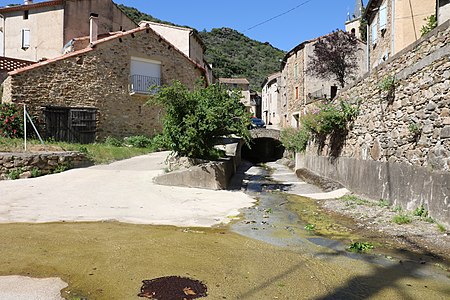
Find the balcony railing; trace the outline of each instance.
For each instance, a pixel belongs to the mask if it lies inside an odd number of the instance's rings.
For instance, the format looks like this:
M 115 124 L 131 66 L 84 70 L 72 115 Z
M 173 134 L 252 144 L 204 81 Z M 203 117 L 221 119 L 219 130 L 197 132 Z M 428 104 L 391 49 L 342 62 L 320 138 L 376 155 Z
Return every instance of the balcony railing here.
M 153 77 L 142 75 L 131 75 L 130 78 L 130 93 L 135 94 L 135 93 L 142 94 L 154 94 L 159 90 L 156 88 L 150 90 L 151 87 L 160 86 L 161 86 L 161 78 L 157 77 Z

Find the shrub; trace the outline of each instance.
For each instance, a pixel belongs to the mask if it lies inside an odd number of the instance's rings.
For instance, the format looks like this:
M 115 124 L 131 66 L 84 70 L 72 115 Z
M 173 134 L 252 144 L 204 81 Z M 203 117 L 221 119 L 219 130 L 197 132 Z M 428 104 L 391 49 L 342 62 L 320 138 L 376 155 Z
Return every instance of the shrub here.
M 19 178 L 21 173 L 23 172 L 23 169 L 21 168 L 15 168 L 17 169 L 10 170 L 7 175 L 7 177 L 11 180 L 15 180 Z
M 427 22 L 420 30 L 422 36 L 428 33 L 437 27 L 437 19 L 435 15 L 431 15 L 431 16 L 425 18 L 424 20 Z
M 119 147 L 123 146 L 123 142 L 120 140 L 116 138 L 109 136 L 105 139 L 105 144 L 110 146 Z
M 35 167 L 32 169 L 31 170 L 31 175 L 33 178 L 38 177 L 42 175 L 42 171 L 39 168 Z
M 396 82 L 395 76 L 389 75 L 385 77 L 378 83 L 378 88 L 382 91 L 388 92 L 393 90 L 395 86 Z
M 392 220 L 395 223 L 400 225 L 403 224 L 407 224 L 412 222 L 412 221 L 411 217 L 405 214 L 398 214 L 400 215 L 395 215 Z
M 353 121 L 357 116 L 359 112 L 358 107 L 341 100 L 338 105 L 330 102 L 319 105 L 317 109 L 304 115 L 301 120 L 302 128 L 313 134 L 324 135 L 330 134 L 336 131 L 346 130 L 348 122 Z
M 152 143 L 152 139 L 148 137 L 141 135 L 137 135 L 139 136 L 132 136 L 125 138 L 125 144 L 136 148 L 145 148 L 149 147 Z
M 428 212 L 423 205 L 422 205 L 418 207 L 414 210 L 413 215 L 415 216 L 422 217 L 426 217 L 428 216 Z
M 10 138 L 18 138 L 23 137 L 23 114 L 20 110 L 19 107 L 13 104 L 9 104 L 5 103 L 6 104 L 0 104 L 0 136 Z
M 299 129 L 291 128 L 286 128 L 281 131 L 281 141 L 286 150 L 294 152 L 304 152 L 306 149 L 308 141 L 310 137 L 310 133 L 304 128 Z
M 167 142 L 163 134 L 159 134 L 152 137 L 151 149 L 154 151 L 161 151 L 166 150 L 168 149 L 167 144 Z
M 347 249 L 350 250 L 348 251 L 359 253 L 366 252 L 374 248 L 373 244 L 372 244 L 368 242 L 355 242 L 351 244 L 350 245 Z
M 169 149 L 178 155 L 193 158 L 211 158 L 217 155 L 217 150 L 213 148 L 223 137 L 230 136 L 234 134 L 240 136 L 247 142 L 251 139 L 247 128 L 250 123 L 250 115 L 244 106 L 240 101 L 242 96 L 241 92 L 233 91 L 229 91 L 216 84 L 210 85 L 206 88 L 199 85 L 193 90 L 190 90 L 179 82 L 175 82 L 170 86 L 165 86 L 160 88 L 157 94 L 151 97 L 148 104 L 155 104 L 163 106 L 166 112 L 164 118 L 164 127 L 163 132 L 165 140 Z

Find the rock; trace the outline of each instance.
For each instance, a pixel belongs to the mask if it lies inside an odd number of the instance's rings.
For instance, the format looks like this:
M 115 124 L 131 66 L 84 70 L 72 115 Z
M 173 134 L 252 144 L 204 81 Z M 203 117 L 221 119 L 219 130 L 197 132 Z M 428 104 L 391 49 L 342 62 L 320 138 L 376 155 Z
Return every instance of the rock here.
M 25 171 L 27 172 L 22 172 L 24 173 L 20 174 L 19 178 L 21 179 L 25 179 L 33 177 L 32 176 L 32 175 L 31 171 Z

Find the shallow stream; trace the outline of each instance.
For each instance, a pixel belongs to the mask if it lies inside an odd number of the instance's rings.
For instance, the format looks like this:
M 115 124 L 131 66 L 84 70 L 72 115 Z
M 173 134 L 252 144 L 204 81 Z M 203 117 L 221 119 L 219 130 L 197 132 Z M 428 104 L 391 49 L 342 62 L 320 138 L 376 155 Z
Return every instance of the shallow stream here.
M 282 247 L 314 259 L 337 260 L 348 267 L 357 262 L 363 262 L 379 270 L 372 278 L 375 285 L 392 277 L 399 278 L 407 277 L 432 279 L 439 286 L 443 288 L 450 297 L 450 280 L 448 270 L 436 259 L 424 258 L 418 254 L 406 252 L 400 253 L 384 245 L 380 248 L 363 254 L 348 251 L 350 242 L 365 239 L 356 233 L 338 224 L 346 221 L 336 219 L 324 213 L 317 206 L 314 200 L 299 196 L 291 195 L 300 193 L 309 194 L 322 192 L 319 188 L 301 181 L 285 166 L 275 163 L 270 163 L 264 166 L 248 166 L 243 170 L 242 183 L 242 190 L 259 201 L 256 206 L 243 210 L 243 219 L 231 226 L 232 231 L 247 237 Z M 306 229 L 309 225 L 300 218 L 298 212 L 314 210 L 313 214 L 317 215 L 317 220 L 324 220 L 322 226 L 334 227 L 326 236 L 315 234 L 315 231 Z M 365 297 L 367 291 L 370 295 L 368 286 L 366 291 L 362 290 L 358 297 Z M 426 294 L 429 287 L 425 284 L 421 289 Z M 414 299 L 421 299 L 416 290 Z M 374 245 L 381 245 L 379 241 L 373 240 Z

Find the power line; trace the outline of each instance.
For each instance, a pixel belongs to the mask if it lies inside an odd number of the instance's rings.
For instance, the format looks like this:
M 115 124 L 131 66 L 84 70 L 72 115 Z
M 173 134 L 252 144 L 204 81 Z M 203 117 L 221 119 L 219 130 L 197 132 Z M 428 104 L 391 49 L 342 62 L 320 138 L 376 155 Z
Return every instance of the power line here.
M 308 0 L 286 11 L 268 19 L 251 27 L 250 27 L 243 31 L 244 32 L 246 32 L 259 26 L 269 22 L 273 20 L 289 13 L 294 10 L 295 10 L 304 5 L 312 1 L 313 0 Z

